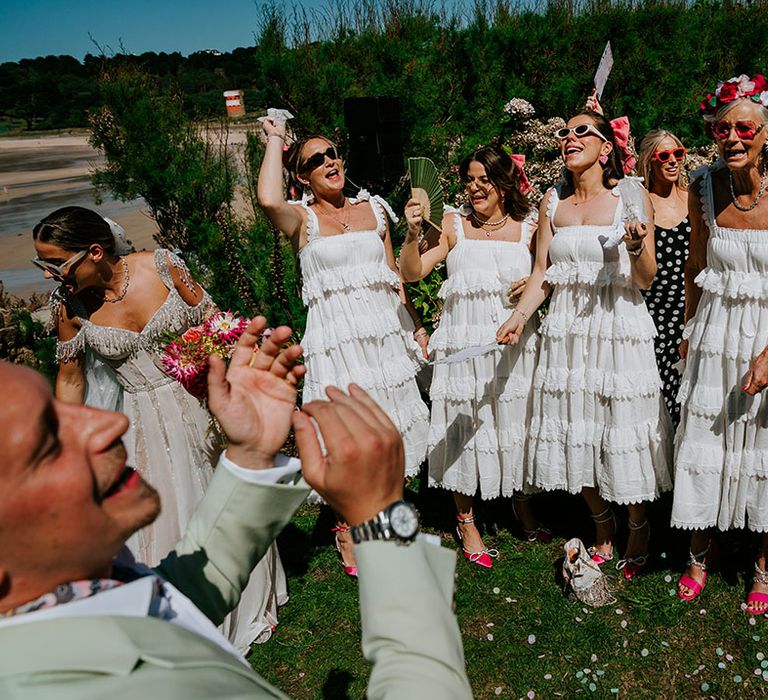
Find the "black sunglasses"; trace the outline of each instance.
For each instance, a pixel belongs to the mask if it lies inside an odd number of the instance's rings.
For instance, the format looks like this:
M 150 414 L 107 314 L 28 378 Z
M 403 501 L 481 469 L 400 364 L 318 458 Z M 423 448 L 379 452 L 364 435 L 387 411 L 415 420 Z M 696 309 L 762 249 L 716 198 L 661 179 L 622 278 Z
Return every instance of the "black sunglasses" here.
M 309 157 L 299 169 L 300 174 L 313 171 L 324 164 L 326 156 L 327 157 L 332 160 L 336 160 L 338 157 L 335 146 L 331 146 L 323 152 L 316 153 Z

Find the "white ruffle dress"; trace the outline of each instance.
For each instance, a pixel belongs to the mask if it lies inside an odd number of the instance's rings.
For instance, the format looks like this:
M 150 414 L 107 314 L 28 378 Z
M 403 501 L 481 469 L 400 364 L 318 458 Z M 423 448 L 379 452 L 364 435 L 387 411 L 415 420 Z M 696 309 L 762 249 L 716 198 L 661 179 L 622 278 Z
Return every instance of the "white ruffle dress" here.
M 675 489 L 671 524 L 679 528 L 700 529 L 714 526 L 722 530 L 745 527 L 758 532 L 768 532 L 768 396 L 765 391 L 751 397 L 740 389 L 752 360 L 768 346 L 768 230 L 722 228 L 717 223 L 713 208 L 712 171 L 706 170 L 699 180 L 704 221 L 708 231 L 707 266 L 694 280 L 703 290 L 695 315 L 687 325 L 684 336 L 689 342 L 686 366 L 678 396 L 681 407 L 681 421 L 677 432 Z
M 216 308 L 207 293 L 198 305 L 189 307 L 175 288 L 168 263 L 179 269 L 186 269 L 182 260 L 168 250 L 159 249 L 154 252 L 154 260 L 159 276 L 169 291 L 165 300 L 140 332 L 92 323 L 76 297 L 70 302 L 82 326 L 71 340 L 57 342 L 57 362 L 70 362 L 87 352 L 110 367 L 123 392 L 122 409 L 130 420 L 130 428 L 123 438 L 129 462 L 161 495 L 162 512 L 156 520 L 133 535 L 127 544 L 138 561 L 154 567 L 174 548 L 184 532 L 211 479 L 220 451 L 219 440 L 212 430 L 210 415 L 202 402 L 190 394 L 176 381 L 162 371 L 158 354 L 164 335 L 180 333 L 202 322 Z M 253 571 L 238 606 L 224 621 L 222 630 L 239 651 L 245 654 L 253 641 L 266 642 L 277 622 L 278 606 L 288 601 L 286 578 L 277 547 L 274 543 Z
M 412 336 L 413 325 L 398 294 L 400 279 L 387 264 L 383 240 L 386 229 L 385 213 L 397 221 L 384 199 L 361 192 L 357 199 L 369 201 L 377 223 L 376 229 L 326 236 L 320 235 L 317 217 L 306 201 L 298 202 L 308 212 L 307 227 L 308 241 L 299 253 L 303 282 L 302 298 L 308 309 L 305 335 L 301 341 L 307 369 L 302 396 L 303 403 L 326 398 L 325 389 L 329 384 L 344 389 L 353 382 L 365 389 L 387 414 L 401 433 L 404 442 L 406 475 L 416 474 L 426 455 L 428 431 L 428 410 L 421 397 L 415 378 L 420 366 Z
M 472 496 L 479 490 L 481 499 L 509 496 L 523 488 L 524 480 L 526 432 L 530 417 L 530 398 L 537 348 L 536 319 L 530 320 L 518 344 L 480 356 L 449 364 L 441 363 L 442 359 L 465 348 L 493 343 L 498 328 L 512 312 L 506 294 L 511 283 L 531 274 L 532 261 L 529 245 L 536 228 L 535 216 L 522 221 L 520 242 L 465 238 L 461 215 L 457 211 L 453 217 L 456 242 L 446 258 L 448 275 L 438 294 L 445 301 L 439 325 L 431 338 L 429 347 L 436 359 L 430 393 L 432 403 L 429 444 L 429 481 L 431 485 Z
M 624 505 L 652 500 L 672 486 L 670 471 L 672 445 L 670 420 L 662 396 L 653 343 L 656 330 L 640 292 L 632 280 L 629 257 L 624 243 L 611 247 L 602 245 L 621 236 L 623 203 L 619 189 L 612 190 L 617 202 L 613 224 L 557 227 L 553 224 L 559 200 L 559 188 L 552 189 L 548 212 L 554 235 L 549 252 L 551 263 L 545 278 L 553 287 L 548 313 L 541 326 L 539 358 L 534 380 L 528 461 L 529 487 L 547 490 L 557 489 L 577 493 L 584 487 L 596 487 L 603 499 Z

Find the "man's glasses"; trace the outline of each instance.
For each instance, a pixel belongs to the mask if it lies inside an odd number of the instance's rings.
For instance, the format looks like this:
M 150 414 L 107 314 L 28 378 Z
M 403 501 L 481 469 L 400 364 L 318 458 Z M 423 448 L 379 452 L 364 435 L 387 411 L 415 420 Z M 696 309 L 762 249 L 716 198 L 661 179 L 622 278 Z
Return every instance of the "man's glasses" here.
M 323 152 L 316 153 L 309 157 L 299 169 L 300 174 L 313 171 L 324 164 L 326 156 L 327 157 L 332 160 L 336 160 L 338 157 L 337 152 L 335 147 L 331 146 Z
M 554 133 L 555 138 L 562 141 L 568 138 L 568 137 L 572 132 L 576 137 L 581 138 L 591 134 L 597 136 L 604 141 L 608 140 L 596 127 L 591 124 L 581 124 L 571 128 L 565 126 Z
M 74 264 L 84 258 L 88 253 L 88 249 L 79 251 L 60 265 L 59 265 L 37 258 L 30 260 L 34 265 L 46 272 L 59 281 L 65 279 L 71 268 Z
M 687 151 L 686 151 L 685 147 L 678 147 L 673 149 L 657 151 L 653 154 L 653 158 L 661 163 L 667 163 L 673 156 L 676 161 L 682 161 L 685 157 Z
M 711 131 L 714 137 L 719 140 L 724 140 L 728 139 L 732 131 L 735 131 L 737 137 L 742 140 L 753 140 L 766 123 L 758 124 L 752 121 L 738 121 L 733 124 L 722 119 L 711 127 Z

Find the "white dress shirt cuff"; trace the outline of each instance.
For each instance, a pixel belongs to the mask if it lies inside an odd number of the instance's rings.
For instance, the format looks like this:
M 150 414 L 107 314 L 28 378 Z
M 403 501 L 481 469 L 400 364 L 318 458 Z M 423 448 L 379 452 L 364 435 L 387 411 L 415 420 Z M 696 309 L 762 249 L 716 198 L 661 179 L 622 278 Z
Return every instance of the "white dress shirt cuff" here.
M 280 454 L 276 455 L 273 468 L 264 469 L 246 469 L 229 460 L 225 451 L 220 455 L 218 466 L 225 468 L 238 478 L 251 483 L 264 484 L 289 484 L 293 482 L 296 475 L 301 470 L 301 463 L 298 459 Z

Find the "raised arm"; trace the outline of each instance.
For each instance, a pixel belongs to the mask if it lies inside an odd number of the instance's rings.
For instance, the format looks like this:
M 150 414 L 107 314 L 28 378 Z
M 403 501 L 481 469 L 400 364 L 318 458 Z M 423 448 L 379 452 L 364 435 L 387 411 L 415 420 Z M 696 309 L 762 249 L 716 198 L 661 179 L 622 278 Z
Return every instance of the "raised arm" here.
M 505 323 L 497 330 L 497 341 L 501 343 L 515 344 L 521 335 L 528 320 L 538 309 L 551 291 L 549 284 L 545 282 L 545 276 L 549 263 L 549 247 L 553 237 L 551 222 L 547 213 L 552 190 L 545 194 L 540 206 L 538 221 L 538 227 L 535 238 L 536 257 L 532 271 L 521 297 L 512 313 Z
M 449 252 L 449 244 L 446 232 L 452 222 L 450 218 L 454 214 L 449 214 L 444 217 L 437 241 L 422 254 L 419 245 L 419 237 L 423 224 L 421 205 L 416 200 L 412 199 L 406 204 L 405 215 L 408 226 L 406 237 L 400 253 L 400 272 L 405 282 L 415 282 L 427 276 L 439 262 L 445 260 Z
M 285 125 L 276 125 L 272 120 L 268 119 L 263 122 L 262 127 L 266 136 L 266 143 L 264 155 L 259 174 L 257 189 L 258 202 L 270 222 L 287 236 L 296 250 L 301 249 L 306 242 L 306 215 L 301 207 L 286 203 L 283 188 L 283 147 L 285 143 Z

